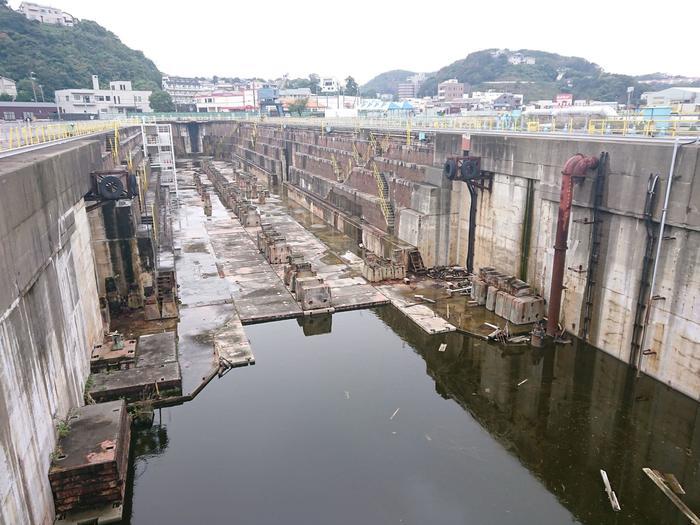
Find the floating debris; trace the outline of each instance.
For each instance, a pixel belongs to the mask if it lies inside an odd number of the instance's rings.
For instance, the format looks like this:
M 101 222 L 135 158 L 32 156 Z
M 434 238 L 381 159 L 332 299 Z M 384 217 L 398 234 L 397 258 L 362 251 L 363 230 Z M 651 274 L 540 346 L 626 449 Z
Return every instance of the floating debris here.
M 349 391 L 345 391 L 344 394 L 345 394 L 345 398 L 349 400 L 350 399 L 350 395 Z
M 700 519 L 669 487 L 663 474 L 656 470 L 645 467 L 642 470 L 657 486 L 676 507 L 690 520 L 692 524 L 700 525 Z
M 419 294 L 417 294 L 413 296 L 420 301 L 426 302 L 431 304 L 435 304 L 436 302 L 435 300 L 431 299 Z
M 521 381 L 517 384 L 517 387 L 519 387 L 526 383 L 529 379 L 527 378 Z
M 683 488 L 678 480 L 674 474 L 670 473 L 664 473 L 663 476 L 667 483 L 673 491 L 677 494 L 682 495 L 686 494 L 686 492 Z
M 397 408 L 393 414 L 391 415 L 390 420 L 393 420 L 394 418 L 398 413 L 400 409 L 401 408 Z
M 621 510 L 621 508 L 616 495 L 612 488 L 607 475 L 606 471 L 601 469 L 600 472 L 604 485 L 605 491 L 607 494 L 613 510 L 617 512 Z
M 441 343 L 438 349 L 439 352 L 445 352 L 447 347 L 447 344 L 445 343 Z

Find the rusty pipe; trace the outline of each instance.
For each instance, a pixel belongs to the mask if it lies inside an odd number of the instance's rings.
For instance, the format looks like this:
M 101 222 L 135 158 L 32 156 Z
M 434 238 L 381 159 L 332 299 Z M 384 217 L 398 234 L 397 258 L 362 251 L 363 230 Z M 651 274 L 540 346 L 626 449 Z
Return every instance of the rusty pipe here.
M 573 186 L 575 179 L 582 178 L 588 169 L 596 169 L 599 158 L 578 153 L 567 160 L 562 171 L 562 176 L 560 198 L 552 268 L 552 275 L 548 308 L 547 329 L 547 336 L 557 336 L 562 294 L 569 224 L 573 197 Z

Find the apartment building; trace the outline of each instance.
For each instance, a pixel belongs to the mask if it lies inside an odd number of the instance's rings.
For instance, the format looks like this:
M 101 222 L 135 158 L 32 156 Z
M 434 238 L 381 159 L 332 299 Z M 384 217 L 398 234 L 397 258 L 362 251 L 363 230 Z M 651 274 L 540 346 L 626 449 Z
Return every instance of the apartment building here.
M 71 15 L 59 9 L 53 7 L 27 2 L 22 2 L 17 10 L 30 20 L 35 20 L 47 24 L 66 26 L 72 27 L 75 23 L 75 18 Z
M 93 89 L 67 89 L 55 91 L 55 100 L 61 114 L 92 114 L 104 118 L 121 114 L 153 112 L 148 101 L 152 92 L 145 90 L 134 90 L 130 81 L 117 80 L 109 83 L 109 89 L 100 89 L 98 76 L 92 75 Z

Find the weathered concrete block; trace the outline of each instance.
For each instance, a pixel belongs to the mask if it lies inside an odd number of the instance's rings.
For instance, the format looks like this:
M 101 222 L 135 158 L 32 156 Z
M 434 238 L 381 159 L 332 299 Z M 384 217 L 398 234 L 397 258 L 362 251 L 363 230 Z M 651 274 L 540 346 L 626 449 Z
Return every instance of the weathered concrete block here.
M 515 324 L 522 324 L 533 323 L 543 319 L 545 312 L 545 305 L 544 298 L 537 296 L 530 296 L 526 297 L 514 297 L 511 304 L 510 313 L 506 318 L 511 322 Z
M 260 222 L 260 214 L 258 210 L 254 207 L 249 206 L 242 210 L 241 211 L 240 218 L 241 222 L 244 227 L 254 227 L 259 226 Z
M 267 259 L 270 264 L 282 264 L 286 262 L 291 252 L 291 248 L 287 245 L 285 237 L 278 237 L 276 238 L 269 239 L 265 248 L 265 254 Z
M 362 275 L 367 281 L 372 282 L 380 282 L 384 280 L 384 269 L 380 265 L 366 261 L 365 261 L 362 268 Z
M 511 287 L 511 283 L 515 280 L 515 276 L 502 274 L 497 279 L 497 285 L 499 289 L 504 291 L 509 292 Z
M 498 291 L 497 287 L 493 286 L 488 286 L 486 302 L 485 305 L 487 310 L 494 311 L 495 309 L 496 298 Z
M 496 295 L 494 313 L 499 316 L 508 319 L 510 314 L 513 302 L 514 297 L 506 291 L 499 290 Z
M 294 286 L 293 291 L 298 301 L 302 292 L 301 290 L 305 286 L 312 286 L 320 284 L 324 282 L 323 278 L 315 276 L 315 271 L 313 276 L 297 276 L 294 282 Z
M 532 291 L 530 285 L 519 279 L 514 279 L 510 284 L 510 288 L 509 293 L 514 296 L 518 297 L 522 297 L 527 296 L 532 294 Z
M 472 297 L 477 303 L 477 304 L 482 306 L 486 304 L 487 296 L 488 286 L 486 282 L 480 279 L 476 279 L 472 281 Z
M 309 281 L 301 284 L 300 292 L 297 296 L 303 310 L 310 310 L 326 308 L 330 308 L 332 305 L 330 288 L 328 284 L 322 283 L 314 285 L 312 281 Z

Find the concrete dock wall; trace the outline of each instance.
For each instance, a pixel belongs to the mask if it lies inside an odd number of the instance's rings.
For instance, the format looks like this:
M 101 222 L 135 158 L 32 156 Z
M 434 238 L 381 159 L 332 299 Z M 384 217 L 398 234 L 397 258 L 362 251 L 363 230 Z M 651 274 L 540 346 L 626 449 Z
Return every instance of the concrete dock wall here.
M 600 256 L 593 288 L 593 304 L 588 342 L 626 362 L 630 361 L 634 320 L 642 274 L 642 265 L 646 242 L 646 230 L 643 215 L 649 173 L 660 174 L 653 219 L 658 229 L 673 148 L 672 144 L 588 139 L 559 139 L 471 135 L 471 154 L 482 157 L 482 168 L 494 173 L 492 191 L 480 191 L 476 233 L 475 267 L 489 266 L 518 275 L 523 254 L 522 244 L 527 179 L 533 179 L 535 190 L 527 278 L 546 299 L 549 295 L 562 166 L 575 153 L 598 156 L 603 150 L 609 153 L 609 167 L 601 208 Z M 668 211 L 668 224 L 659 265 L 658 283 L 653 293 L 664 298 L 653 302 L 645 350 L 652 351 L 641 360 L 643 371 L 696 399 L 700 397 L 700 264 L 700 147 L 690 144 L 679 151 Z M 594 176 L 575 186 L 567 255 L 561 318 L 561 325 L 574 335 L 582 335 L 584 295 L 591 242 L 591 224 L 585 223 L 592 218 Z M 466 199 L 456 198 L 461 231 L 468 226 L 468 194 Z M 464 256 L 463 243 L 459 243 L 459 257 Z M 466 192 L 461 189 L 457 193 L 461 198 Z
M 296 189 L 313 197 L 315 209 L 329 202 L 329 217 L 338 211 L 374 232 L 369 248 L 379 251 L 393 239 L 418 247 L 426 265 L 467 265 L 470 197 L 466 183 L 446 180 L 441 168 L 448 157 L 461 156 L 467 148 L 472 155 L 481 157 L 481 169 L 492 177 L 484 189 L 478 189 L 473 267 L 493 266 L 502 271 L 525 278 L 545 299 L 549 297 L 562 168 L 567 159 L 577 153 L 597 156 L 608 151 L 610 161 L 600 211 L 600 255 L 592 285 L 592 305 L 588 320 L 584 308 L 592 231 L 593 177 L 575 186 L 560 323 L 570 334 L 584 336 L 584 323 L 588 322 L 587 341 L 625 362 L 631 360 L 634 328 L 646 242 L 646 229 L 643 213 L 649 173 L 660 174 L 653 220 L 658 227 L 673 147 L 669 142 L 583 137 L 557 137 L 520 135 L 437 133 L 427 134 L 426 140 L 407 145 L 404 137 L 376 130 L 333 130 L 329 133 L 318 128 L 223 122 L 202 125 L 205 148 L 210 154 L 246 159 L 247 168 L 275 172 Z M 641 366 L 646 373 L 695 398 L 700 398 L 700 308 L 697 297 L 700 286 L 700 159 L 700 147 L 687 145 L 680 150 L 670 203 L 667 229 L 659 269 L 659 279 L 654 293 L 665 299 L 654 301 Z M 395 219 L 392 232 L 384 219 L 372 170 L 372 162 L 385 175 Z M 532 202 L 530 228 L 526 227 L 526 206 L 529 194 Z M 377 243 L 376 231 L 387 240 Z
M 433 144 L 416 141 L 413 145 L 405 145 L 405 134 L 395 135 L 368 130 L 333 130 L 329 132 L 316 128 L 245 123 L 204 123 L 200 126 L 205 154 L 239 161 L 251 173 L 274 184 L 286 183 L 329 202 L 335 209 L 345 213 L 348 220 L 366 225 L 363 237 L 366 248 L 388 257 L 396 246 L 414 245 L 420 250 L 425 264 L 429 266 L 448 264 L 451 214 L 449 181 L 443 180 L 440 167 L 431 166 L 434 160 Z M 384 198 L 394 212 L 389 220 L 383 211 L 377 181 L 374 173 L 375 167 L 386 181 L 387 190 Z
M 139 134 L 128 129 L 122 136 L 119 157 L 108 151 L 103 137 L 75 141 L 4 159 L 0 165 L 0 524 L 48 524 L 54 522 L 54 503 L 48 480 L 48 471 L 57 436 L 56 425 L 66 418 L 72 408 L 82 405 L 92 347 L 103 338 L 91 228 L 83 197 L 90 188 L 90 172 L 114 167 L 132 150 L 138 150 Z

